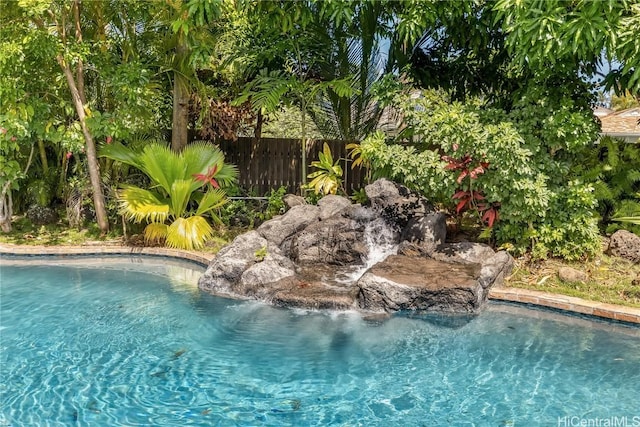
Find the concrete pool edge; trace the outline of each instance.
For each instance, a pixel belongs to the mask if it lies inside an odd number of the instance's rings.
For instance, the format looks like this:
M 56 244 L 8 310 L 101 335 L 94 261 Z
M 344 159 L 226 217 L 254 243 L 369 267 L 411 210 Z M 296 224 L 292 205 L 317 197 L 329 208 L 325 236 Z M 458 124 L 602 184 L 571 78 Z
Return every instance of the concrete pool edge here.
M 581 298 L 526 289 L 502 287 L 490 288 L 489 299 L 496 301 L 503 301 L 516 303 L 550 308 L 562 311 L 629 323 L 640 324 L 640 309 L 636 308 L 593 301 L 587 300 Z
M 586 300 L 580 298 L 538 291 L 505 287 L 495 287 L 490 289 L 489 296 L 491 300 L 511 302 L 551 308 L 595 317 L 636 324 L 640 324 L 640 309 L 631 307 Z M 27 256 L 74 256 L 133 255 L 137 256 L 142 255 L 160 257 L 168 257 L 187 260 L 206 267 L 215 255 L 191 251 L 154 247 L 135 247 L 96 245 L 74 246 L 40 246 L 5 244 L 0 244 L 0 255 Z

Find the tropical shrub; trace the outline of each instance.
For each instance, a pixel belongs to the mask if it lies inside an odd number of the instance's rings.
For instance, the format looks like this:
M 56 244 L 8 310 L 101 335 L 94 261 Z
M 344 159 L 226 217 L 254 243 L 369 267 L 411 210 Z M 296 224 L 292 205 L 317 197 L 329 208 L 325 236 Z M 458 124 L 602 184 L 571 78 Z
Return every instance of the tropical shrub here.
M 334 160 L 330 148 L 326 142 L 323 146 L 323 151 L 319 153 L 319 160 L 311 162 L 311 166 L 317 169 L 307 176 L 311 180 L 307 186 L 319 195 L 335 194 L 339 191 L 344 192 L 342 185 L 342 181 L 343 171 L 339 159 Z
M 394 99 L 394 106 L 403 113 L 406 129 L 396 141 L 387 142 L 381 133 L 373 134 L 360 144 L 361 156 L 372 164 L 374 176 L 387 176 L 423 193 L 432 200 L 459 212 L 466 209 L 479 213 L 477 220 L 491 226 L 496 242 L 520 253 L 531 249 L 538 258 L 550 255 L 573 259 L 594 254 L 600 248 L 595 216 L 591 210 L 596 206 L 591 187 L 578 179 L 567 180 L 571 155 L 596 138 L 597 125 L 583 114 L 575 113 L 569 98 L 561 100 L 567 108 L 549 109 L 550 100 L 541 93 L 531 98 L 526 97 L 509 112 L 489 107 L 477 98 L 466 103 L 450 102 L 446 94 L 438 91 L 427 91 L 418 97 L 401 94 Z M 402 140 L 411 139 L 411 144 Z
M 253 228 L 270 219 L 277 215 L 283 214 L 286 207 L 283 198 L 287 191 L 286 187 L 282 186 L 277 189 L 272 189 L 267 196 L 266 205 L 264 198 L 256 197 L 258 195 L 253 191 L 248 191 L 238 186 L 233 186 L 227 190 L 227 194 L 233 198 L 220 209 L 220 218 L 224 224 L 233 227 L 238 227 Z
M 131 185 L 122 185 L 118 193 L 120 212 L 129 220 L 148 223 L 144 231 L 145 241 L 163 241 L 169 247 L 187 249 L 197 249 L 203 247 L 207 240 L 213 236 L 213 229 L 204 216 L 206 215 L 219 222 L 215 211 L 226 203 L 226 194 L 223 188 L 229 185 L 235 180 L 237 173 L 235 166 L 224 163 L 224 155 L 218 148 L 208 143 L 199 142 L 189 145 L 179 152 L 173 151 L 164 144 L 155 142 L 147 145 L 139 152 L 118 143 L 103 146 L 101 152 L 102 156 L 136 167 L 148 176 L 153 184 L 151 188 L 146 189 Z
M 594 195 L 597 200 L 597 211 L 600 217 L 599 226 L 603 232 L 612 233 L 621 228 L 640 234 L 640 227 L 628 221 L 620 222 L 616 219 L 636 216 L 640 215 L 640 149 L 638 145 L 629 143 L 609 137 L 603 137 L 596 145 L 585 148 L 571 170 L 573 174 L 594 186 Z

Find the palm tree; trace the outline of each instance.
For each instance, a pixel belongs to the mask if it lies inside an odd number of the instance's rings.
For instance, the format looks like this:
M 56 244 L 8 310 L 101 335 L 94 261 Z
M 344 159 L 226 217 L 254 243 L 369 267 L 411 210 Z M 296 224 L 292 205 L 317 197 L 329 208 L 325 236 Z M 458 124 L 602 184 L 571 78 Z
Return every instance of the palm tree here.
M 128 220 L 148 223 L 144 231 L 145 242 L 164 241 L 168 247 L 184 249 L 195 249 L 202 248 L 208 239 L 213 236 L 213 229 L 203 215 L 208 215 L 215 221 L 220 222 L 214 211 L 226 202 L 226 193 L 222 188 L 231 184 L 237 178 L 237 170 L 235 166 L 224 163 L 224 155 L 220 149 L 208 143 L 199 142 L 188 145 L 180 152 L 172 151 L 167 145 L 157 142 L 153 142 L 146 145 L 142 151 L 135 151 L 121 144 L 105 145 L 100 152 L 102 156 L 136 167 L 148 176 L 154 184 L 149 190 L 130 185 L 123 186 L 118 193 L 121 214 Z

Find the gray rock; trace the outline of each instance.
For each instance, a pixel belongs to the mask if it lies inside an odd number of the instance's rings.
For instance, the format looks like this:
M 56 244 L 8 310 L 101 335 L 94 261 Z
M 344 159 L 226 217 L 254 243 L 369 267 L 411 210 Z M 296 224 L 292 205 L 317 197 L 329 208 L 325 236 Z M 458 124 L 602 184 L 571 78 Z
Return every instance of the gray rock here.
M 302 230 L 308 225 L 319 220 L 320 208 L 313 205 L 299 205 L 292 208 L 283 215 L 277 216 L 262 224 L 257 230 L 259 234 L 270 242 L 274 244 L 279 247 L 286 239 L 292 236 L 296 233 Z
M 440 213 L 431 213 L 421 217 L 415 217 L 409 220 L 408 224 L 402 233 L 401 240 L 411 242 L 427 248 L 434 248 L 444 243 L 446 239 L 446 218 L 444 214 Z
M 561 267 L 558 271 L 558 277 L 563 281 L 570 283 L 576 283 L 585 282 L 588 278 L 587 274 L 581 271 L 568 267 Z
M 476 312 L 486 299 L 485 292 L 477 280 L 480 274 L 480 266 L 476 264 L 451 264 L 426 258 L 418 258 L 395 255 L 371 268 L 358 282 L 358 305 L 362 310 L 377 311 L 418 310 L 444 312 Z
M 263 260 L 255 263 L 243 272 L 239 280 L 235 284 L 231 286 L 233 293 L 247 297 L 251 297 L 257 299 L 265 299 L 270 295 L 277 291 L 278 285 L 276 284 L 283 279 L 296 276 L 295 266 L 291 260 L 285 257 L 280 254 L 278 248 L 274 247 Z
M 390 224 L 394 224 L 400 229 L 404 229 L 412 218 L 424 216 L 429 213 L 434 212 L 434 208 L 424 197 L 402 185 L 393 182 L 386 179 L 380 179 L 365 187 L 365 191 L 369 199 L 372 208 L 380 213 Z
M 352 207 L 352 202 L 347 198 L 341 196 L 335 195 L 327 195 L 318 201 L 318 205 L 320 209 L 320 219 L 324 220 L 334 215 L 348 207 Z
M 403 241 L 398 245 L 397 254 L 399 255 L 403 255 L 411 257 L 430 257 L 435 249 L 435 247 L 420 245 L 420 244 L 407 241 Z
M 623 258 L 633 262 L 634 263 L 640 263 L 640 236 L 637 235 L 626 230 L 618 230 L 611 236 L 609 244 L 608 253 L 611 255 Z
M 278 289 L 271 294 L 269 301 L 274 305 L 284 307 L 297 307 L 309 309 L 350 310 L 356 309 L 356 299 L 358 292 L 358 288 L 354 286 L 346 287 L 340 287 L 328 285 L 322 282 L 302 280 L 298 278 L 286 278 L 277 283 Z
M 505 277 L 512 273 L 514 262 L 513 257 L 504 251 L 499 251 L 493 256 L 483 262 L 480 274 L 478 281 L 483 288 L 487 289 L 493 286 L 502 286 L 504 282 Z
M 368 248 L 364 241 L 364 226 L 353 219 L 339 215 L 335 215 L 325 220 L 311 224 L 293 238 L 291 244 L 290 253 L 293 260 L 298 264 L 304 265 L 309 264 L 330 264 L 337 265 L 360 264 L 368 253 Z
M 495 251 L 485 244 L 469 242 L 458 242 L 456 243 L 446 243 L 439 246 L 436 250 L 432 252 L 430 256 L 434 259 L 452 263 L 454 262 L 469 263 L 476 263 L 481 264 L 493 257 L 495 255 Z
M 198 287 L 205 291 L 216 294 L 227 294 L 231 293 L 233 284 L 237 282 L 245 271 L 259 260 L 256 253 L 268 247 L 268 241 L 262 237 L 255 231 L 251 231 L 237 237 L 228 245 L 221 249 L 214 259 L 212 260 L 204 274 L 199 280 Z
M 283 201 L 288 210 L 296 206 L 307 204 L 304 198 L 300 196 L 292 194 L 285 194 L 287 195 L 283 196 Z

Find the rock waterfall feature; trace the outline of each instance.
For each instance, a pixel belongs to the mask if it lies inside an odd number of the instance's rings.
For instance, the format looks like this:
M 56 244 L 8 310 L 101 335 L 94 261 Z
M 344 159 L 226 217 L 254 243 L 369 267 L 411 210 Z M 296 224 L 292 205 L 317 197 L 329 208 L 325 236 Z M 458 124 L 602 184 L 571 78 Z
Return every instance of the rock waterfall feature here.
M 333 195 L 325 196 L 315 205 L 300 204 L 292 207 L 284 214 L 266 222 L 256 229 L 239 236 L 217 254 L 199 281 L 200 289 L 218 296 L 262 300 L 278 306 L 314 309 L 357 310 L 364 312 L 394 312 L 400 310 L 414 310 L 456 313 L 474 313 L 481 309 L 491 286 L 500 284 L 513 267 L 513 259 L 505 252 L 495 252 L 488 246 L 472 242 L 446 243 L 446 219 L 424 198 L 401 185 L 382 178 L 365 188 L 370 206 L 355 205 L 347 198 Z

